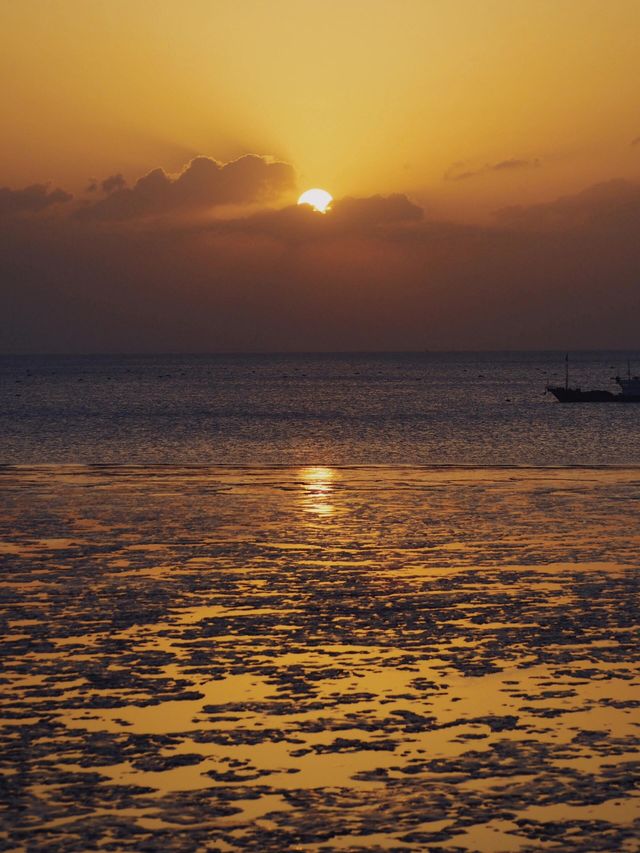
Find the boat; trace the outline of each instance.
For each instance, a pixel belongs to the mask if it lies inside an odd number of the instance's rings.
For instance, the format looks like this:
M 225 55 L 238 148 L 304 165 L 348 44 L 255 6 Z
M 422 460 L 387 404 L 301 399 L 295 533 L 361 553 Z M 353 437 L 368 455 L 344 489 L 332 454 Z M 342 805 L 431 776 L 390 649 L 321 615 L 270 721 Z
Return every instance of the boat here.
M 621 394 L 613 396 L 620 397 L 622 402 L 640 402 L 640 377 L 636 376 L 632 377 L 629 370 L 627 379 L 623 379 L 618 376 L 615 377 L 615 381 L 622 389 Z
M 621 393 L 615 393 L 609 390 L 599 389 L 583 390 L 579 387 L 571 388 L 569 384 L 569 361 L 567 353 L 565 357 L 565 386 L 547 386 L 545 391 L 554 395 L 560 403 L 587 403 L 591 402 L 640 403 L 640 377 L 631 375 L 630 363 L 628 361 L 628 375 L 626 379 L 616 376 L 614 380 L 621 388 Z
M 575 402 L 618 402 L 622 396 L 621 394 L 615 394 L 607 390 L 603 390 L 597 389 L 584 391 L 579 388 L 567 388 L 560 386 L 548 386 L 546 390 L 554 395 L 558 401 L 562 403 Z

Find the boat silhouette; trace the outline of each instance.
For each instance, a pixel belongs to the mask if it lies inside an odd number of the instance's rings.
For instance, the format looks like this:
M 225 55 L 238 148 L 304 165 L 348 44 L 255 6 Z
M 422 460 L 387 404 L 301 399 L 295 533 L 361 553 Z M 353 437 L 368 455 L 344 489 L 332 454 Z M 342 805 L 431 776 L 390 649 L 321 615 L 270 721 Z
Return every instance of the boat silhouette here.
M 568 353 L 565 357 L 565 386 L 557 386 L 547 385 L 546 392 L 552 393 L 560 403 L 587 403 L 591 402 L 640 403 L 640 376 L 631 377 L 630 363 L 628 361 L 628 375 L 626 379 L 617 376 L 613 379 L 621 387 L 621 393 L 616 393 L 603 389 L 595 389 L 583 390 L 578 387 L 570 387 L 569 380 L 569 361 Z

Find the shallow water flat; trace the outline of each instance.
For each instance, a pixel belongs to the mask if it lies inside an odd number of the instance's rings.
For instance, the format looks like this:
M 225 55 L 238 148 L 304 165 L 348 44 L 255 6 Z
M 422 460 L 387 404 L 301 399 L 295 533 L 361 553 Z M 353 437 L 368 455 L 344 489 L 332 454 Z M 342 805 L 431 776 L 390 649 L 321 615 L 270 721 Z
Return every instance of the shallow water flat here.
M 269 468 L 94 466 L 2 467 L 0 534 L 3 681 L 2 746 L 4 813 L 2 843 L 7 849 L 52 850 L 118 849 L 255 851 L 404 850 L 424 851 L 637 850 L 640 838 L 638 629 L 640 469 L 503 469 L 399 467 Z

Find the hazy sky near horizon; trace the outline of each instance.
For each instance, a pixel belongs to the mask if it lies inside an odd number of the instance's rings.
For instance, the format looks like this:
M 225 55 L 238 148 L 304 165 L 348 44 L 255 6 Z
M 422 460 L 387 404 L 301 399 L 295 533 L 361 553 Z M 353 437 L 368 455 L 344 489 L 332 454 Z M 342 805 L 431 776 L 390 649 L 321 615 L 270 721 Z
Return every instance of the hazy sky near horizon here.
M 640 5 L 637 0 L 247 0 L 239 3 L 210 0 L 55 0 L 0 1 L 0 75 L 5 93 L 0 152 L 0 350 L 64 350 L 369 349 L 540 346 L 635 346 L 640 268 Z M 293 206 L 299 193 L 312 185 L 327 188 L 337 200 L 325 217 Z

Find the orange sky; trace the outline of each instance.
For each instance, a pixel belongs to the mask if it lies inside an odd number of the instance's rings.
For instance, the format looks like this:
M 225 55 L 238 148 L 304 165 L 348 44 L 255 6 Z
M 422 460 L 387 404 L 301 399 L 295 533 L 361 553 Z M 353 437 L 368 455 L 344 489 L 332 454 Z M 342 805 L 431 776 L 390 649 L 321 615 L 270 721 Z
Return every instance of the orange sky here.
M 309 185 L 326 186 L 335 195 L 404 192 L 450 215 L 467 219 L 498 205 L 547 199 L 607 178 L 640 174 L 640 147 L 630 145 L 640 134 L 640 5 L 637 0 L 467 0 L 244 0 L 240 2 L 141 0 L 55 0 L 22 0 L 2 5 L 0 76 L 6 93 L 0 149 L 1 181 L 13 186 L 48 179 L 77 192 L 90 177 L 122 172 L 131 180 L 156 165 L 175 171 L 197 153 L 227 160 L 249 152 L 274 155 L 295 165 L 302 189 Z M 522 161 L 522 167 L 491 169 L 504 161 Z M 456 173 L 480 173 L 457 182 L 444 177 Z
M 0 8 L 0 78 L 5 95 L 0 143 L 0 311 L 5 318 L 0 351 L 196 351 L 272 349 L 473 349 L 637 346 L 640 267 L 640 2 L 634 0 L 198 0 L 20 0 Z M 294 207 L 299 191 L 323 186 L 337 199 L 326 217 Z

